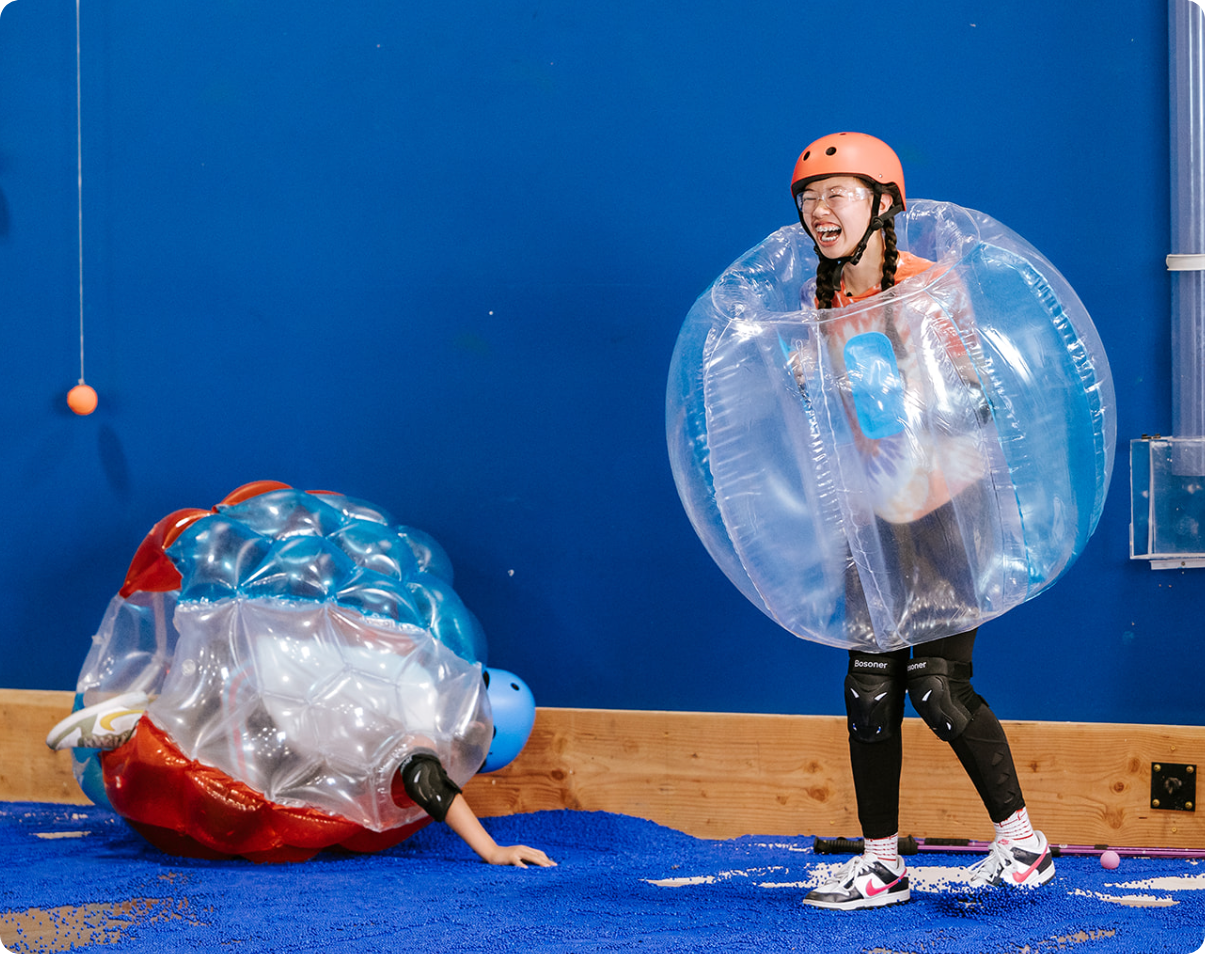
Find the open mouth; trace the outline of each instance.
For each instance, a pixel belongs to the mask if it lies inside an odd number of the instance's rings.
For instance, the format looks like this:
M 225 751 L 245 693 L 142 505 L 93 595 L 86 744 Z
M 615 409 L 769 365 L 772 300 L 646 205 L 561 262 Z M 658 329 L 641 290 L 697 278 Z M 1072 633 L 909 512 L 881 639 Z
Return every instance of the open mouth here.
M 827 247 L 834 244 L 839 240 L 842 230 L 840 226 L 835 224 L 823 224 L 815 226 L 815 234 L 817 243 L 823 247 Z

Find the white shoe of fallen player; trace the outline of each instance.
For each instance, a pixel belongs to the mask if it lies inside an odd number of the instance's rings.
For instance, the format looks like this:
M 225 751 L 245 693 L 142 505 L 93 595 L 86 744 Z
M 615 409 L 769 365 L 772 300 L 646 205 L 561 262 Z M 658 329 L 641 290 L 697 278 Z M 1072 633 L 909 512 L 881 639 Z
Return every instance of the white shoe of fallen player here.
M 58 750 L 77 747 L 84 748 L 115 749 L 129 739 L 150 701 L 148 694 L 141 691 L 132 691 L 78 710 L 57 724 L 47 736 L 46 743 L 51 749 Z

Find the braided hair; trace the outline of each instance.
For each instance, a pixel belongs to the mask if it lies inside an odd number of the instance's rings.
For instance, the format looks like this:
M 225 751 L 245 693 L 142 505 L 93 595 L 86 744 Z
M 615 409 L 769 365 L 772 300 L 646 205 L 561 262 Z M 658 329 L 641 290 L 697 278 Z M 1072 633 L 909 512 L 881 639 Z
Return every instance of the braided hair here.
M 839 286 L 841 270 L 841 262 L 820 255 L 817 265 L 816 278 L 816 296 L 818 307 L 822 309 L 828 309 L 833 307 L 833 300 Z
M 898 265 L 899 255 L 893 216 L 883 220 L 882 230 L 884 237 L 884 254 L 883 269 L 880 287 L 884 292 L 894 286 L 896 269 Z M 897 360 L 902 360 L 904 349 L 896 326 L 891 297 L 885 303 L 885 331 Z
M 884 255 L 883 268 L 880 288 L 884 291 L 894 286 L 895 282 L 895 275 L 900 257 L 897 247 L 897 240 L 894 223 L 894 217 L 890 217 L 883 220 L 882 229 L 884 240 Z
M 816 272 L 816 296 L 818 308 L 828 309 L 833 307 L 833 300 L 840 286 L 840 280 L 843 261 L 830 259 L 822 255 L 817 247 L 818 260 Z M 881 229 L 884 239 L 883 267 L 879 288 L 884 291 L 894 286 L 899 257 L 894 221 L 894 216 L 881 219 Z M 880 193 L 876 188 L 875 193 L 876 206 Z

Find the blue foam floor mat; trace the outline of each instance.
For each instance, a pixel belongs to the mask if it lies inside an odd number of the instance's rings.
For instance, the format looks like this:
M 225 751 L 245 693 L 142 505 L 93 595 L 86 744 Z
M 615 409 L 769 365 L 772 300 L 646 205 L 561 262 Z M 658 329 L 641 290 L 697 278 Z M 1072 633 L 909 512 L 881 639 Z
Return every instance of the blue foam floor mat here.
M 813 854 L 811 837 L 751 836 L 722 841 L 700 840 L 646 821 L 605 813 L 557 811 L 484 820 L 498 842 L 540 846 L 559 862 L 557 868 L 524 870 L 486 866 L 446 827 L 434 824 L 393 850 L 370 856 L 327 853 L 303 864 L 274 866 L 179 859 L 159 853 L 107 811 L 90 807 L 0 802 L 0 939 L 11 952 L 82 950 L 133 952 L 197 949 L 237 952 L 524 952 L 823 952 L 827 954 L 1098 954 L 1191 954 L 1205 941 L 1205 862 L 1125 858 L 1118 869 L 1108 872 L 1092 857 L 1059 857 L 1055 879 L 1037 891 L 970 893 L 957 882 L 960 870 L 978 856 L 929 853 L 909 858 L 914 884 L 912 902 L 875 910 L 840 912 L 804 908 L 799 899 L 844 857 Z

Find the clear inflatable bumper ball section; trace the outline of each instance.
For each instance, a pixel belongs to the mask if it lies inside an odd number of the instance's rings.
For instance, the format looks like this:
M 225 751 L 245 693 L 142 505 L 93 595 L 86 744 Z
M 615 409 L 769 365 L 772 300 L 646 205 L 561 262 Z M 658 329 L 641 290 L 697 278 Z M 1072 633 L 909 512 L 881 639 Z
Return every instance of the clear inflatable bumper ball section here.
M 718 566 L 755 605 L 794 635 L 825 644 L 874 652 L 887 651 L 970 630 L 1037 595 L 1056 581 L 1081 553 L 1100 518 L 1112 469 L 1116 424 L 1114 390 L 1103 345 L 1082 303 L 1060 273 L 1028 242 L 986 215 L 947 203 L 919 200 L 895 219 L 899 248 L 936 263 L 921 274 L 845 309 L 813 308 L 816 263 L 812 240 L 798 224 L 777 231 L 730 266 L 694 304 L 677 339 L 667 390 L 667 434 L 672 471 L 689 519 Z

